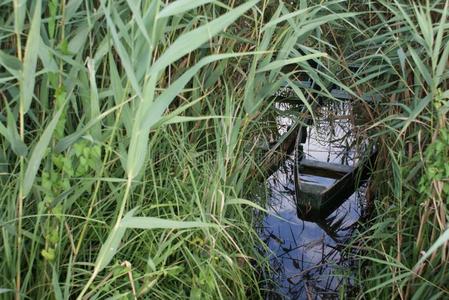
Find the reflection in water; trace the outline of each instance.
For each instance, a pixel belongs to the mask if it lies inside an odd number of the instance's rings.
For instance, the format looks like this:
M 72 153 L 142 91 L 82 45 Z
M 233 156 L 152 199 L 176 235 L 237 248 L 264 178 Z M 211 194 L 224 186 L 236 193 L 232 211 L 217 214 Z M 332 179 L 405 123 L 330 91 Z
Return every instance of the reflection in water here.
M 308 138 L 304 145 L 304 150 L 307 159 L 312 159 L 326 162 L 335 163 L 352 166 L 357 162 L 357 156 L 366 145 L 367 138 L 363 136 L 363 132 L 359 130 L 359 126 L 356 126 L 352 110 L 353 108 L 350 102 L 331 102 L 320 107 L 315 124 L 308 128 Z
M 363 192 L 359 191 L 353 195 L 340 207 L 326 219 L 313 222 L 300 219 L 297 215 L 295 199 L 295 187 L 293 177 L 293 159 L 289 159 L 279 170 L 267 180 L 271 190 L 269 211 L 272 215 L 267 216 L 263 223 L 263 231 L 261 236 L 273 253 L 271 255 L 271 265 L 276 277 L 272 279 L 279 285 L 277 292 L 281 298 L 290 299 L 309 299 L 308 294 L 312 299 L 335 298 L 338 294 L 338 289 L 343 285 L 350 285 L 351 279 L 346 276 L 342 276 L 343 268 L 348 267 L 351 262 L 340 255 L 346 241 L 350 238 L 361 213 L 360 200 L 363 196 Z M 278 218 L 276 216 L 282 217 L 285 221 Z
M 273 253 L 269 254 L 274 276 L 273 280 L 278 286 L 273 288 L 276 292 L 266 298 L 273 299 L 334 299 L 338 297 L 341 288 L 351 286 L 351 276 L 347 274 L 351 264 L 351 260 L 343 255 L 342 250 L 355 229 L 358 220 L 361 216 L 365 187 L 361 188 L 351 196 L 335 211 L 325 219 L 309 221 L 299 218 L 297 214 L 294 177 L 294 160 L 292 154 L 267 181 L 270 192 L 269 203 L 269 210 L 271 214 L 264 219 L 261 236 Z M 349 165 L 356 163 L 359 146 L 354 136 L 356 129 L 354 124 L 346 117 L 341 117 L 349 114 L 351 107 L 346 103 L 338 103 L 339 107 L 323 107 L 316 125 L 308 129 L 307 141 L 303 144 L 305 155 L 316 160 Z M 313 182 L 322 186 L 331 186 L 336 179 L 302 174 L 301 179 Z M 280 120 L 280 125 L 290 125 L 288 120 Z

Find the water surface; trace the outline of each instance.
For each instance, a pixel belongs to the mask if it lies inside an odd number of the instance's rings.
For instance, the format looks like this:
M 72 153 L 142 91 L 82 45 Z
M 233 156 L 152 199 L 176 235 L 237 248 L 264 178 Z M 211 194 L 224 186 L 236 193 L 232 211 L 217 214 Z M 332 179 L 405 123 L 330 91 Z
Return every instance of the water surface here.
M 351 266 L 353 262 L 347 252 L 343 251 L 355 228 L 363 210 L 365 188 L 363 186 L 346 200 L 340 207 L 325 219 L 306 220 L 299 218 L 297 214 L 294 175 L 294 153 L 267 179 L 269 194 L 268 209 L 271 214 L 264 219 L 260 235 L 271 251 L 269 257 L 274 276 L 273 280 L 277 286 L 272 287 L 273 291 L 267 298 L 272 299 L 337 299 L 340 293 L 351 287 L 352 283 Z M 328 105 L 322 108 L 316 125 L 308 128 L 307 141 L 302 145 L 307 158 L 322 161 L 348 165 L 352 166 L 358 159 L 359 146 L 355 137 L 357 129 L 350 117 L 351 107 L 347 102 Z M 328 187 L 334 183 L 335 179 L 304 174 L 300 174 L 301 180 Z M 286 131 L 286 126 L 291 125 L 291 120 L 281 117 L 278 121 L 280 134 Z

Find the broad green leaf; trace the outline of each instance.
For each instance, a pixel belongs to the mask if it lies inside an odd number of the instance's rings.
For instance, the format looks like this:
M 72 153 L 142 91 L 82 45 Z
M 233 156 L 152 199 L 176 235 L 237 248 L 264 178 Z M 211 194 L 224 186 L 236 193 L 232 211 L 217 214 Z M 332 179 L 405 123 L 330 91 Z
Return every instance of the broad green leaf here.
M 104 56 L 110 52 L 111 52 L 112 49 L 111 48 L 110 36 L 107 36 L 98 42 L 98 47 L 97 45 L 96 51 L 93 57 L 96 65 L 101 65 L 101 62 Z
M 11 76 L 7 77 L 0 77 L 0 83 L 5 83 L 12 80 L 16 80 L 17 78 L 14 76 Z
M 447 33 L 447 28 L 446 24 L 447 20 L 447 15 L 449 7 L 449 1 L 446 1 L 442 14 L 440 21 L 440 22 L 437 27 L 437 33 L 435 39 L 435 43 L 432 55 L 432 63 L 434 71 L 435 71 L 437 64 L 438 60 L 438 56 L 440 55 L 441 48 L 443 44 L 443 38 L 446 31 Z M 436 77 L 441 76 L 437 72 Z M 446 56 L 446 60 L 447 62 L 447 58 Z
M 177 108 L 166 115 L 157 123 L 153 126 L 156 127 L 162 125 L 165 121 L 180 115 L 181 114 L 191 107 L 194 107 L 199 104 L 199 102 L 203 100 L 205 98 L 201 97 Z
M 255 55 L 251 64 L 251 66 L 247 75 L 244 92 L 244 108 L 246 113 L 250 114 L 257 110 L 257 103 L 264 100 L 262 99 L 256 99 L 255 85 L 259 81 L 255 80 L 257 67 L 261 58 L 261 55 Z M 272 45 L 272 38 L 274 34 L 276 28 L 275 26 L 271 26 L 264 31 L 262 40 L 258 46 L 257 50 L 264 51 L 268 50 Z M 279 17 L 284 7 L 282 2 L 274 13 L 271 20 L 273 20 Z M 273 54 L 269 52 L 261 63 L 262 65 L 268 64 L 271 61 Z
M 11 143 L 10 139 L 9 134 L 6 127 L 0 122 L 0 134 L 2 135 Z
M 87 62 L 87 66 L 89 74 L 90 92 L 90 121 L 95 120 L 100 114 L 100 109 L 98 93 L 96 82 L 95 72 L 94 59 L 88 58 Z M 97 140 L 101 140 L 101 124 L 97 121 L 92 127 L 91 131 L 93 136 Z
M 406 59 L 407 61 L 406 55 L 402 47 L 399 47 L 397 51 L 398 56 L 403 75 L 405 76 L 406 75 L 405 71 L 406 63 Z
M 254 202 L 250 201 L 250 200 L 238 198 L 239 199 L 233 199 L 226 201 L 225 205 L 244 205 L 252 207 L 256 209 L 264 212 L 268 214 L 270 214 L 270 212 L 264 208 Z
M 109 234 L 107 239 L 100 249 L 100 250 L 95 263 L 94 275 L 98 274 L 102 270 L 108 265 L 113 258 L 116 253 L 122 238 L 125 233 L 126 228 L 119 225 L 121 223 L 117 223 L 112 229 Z M 137 209 L 137 207 L 127 213 L 123 218 L 122 222 L 133 215 Z
M 449 40 L 445 45 L 442 54 L 441 53 L 440 59 L 436 68 L 435 75 L 436 76 L 434 85 L 439 86 L 442 81 L 443 81 L 444 77 L 444 76 L 447 72 L 447 62 L 449 58 Z
M 7 117 L 7 136 L 4 137 L 11 143 L 11 147 L 14 152 L 19 156 L 24 156 L 26 155 L 28 150 L 26 146 L 23 141 L 22 141 L 17 129 L 16 121 L 17 121 L 8 104 L 6 102 L 5 109 L 6 107 Z
M 442 94 L 442 99 L 449 99 L 449 90 L 448 90 L 444 92 Z
M 425 262 L 425 260 L 431 256 L 437 249 L 448 243 L 449 239 L 449 229 L 446 229 L 443 233 L 432 245 L 425 253 L 420 259 L 417 263 L 414 268 L 416 270 L 421 264 Z
M 215 119 L 226 118 L 223 116 L 203 116 L 198 117 L 178 116 L 173 116 L 175 117 L 166 118 L 162 119 L 161 125 L 162 124 L 166 125 L 171 124 L 183 123 L 187 122 L 207 120 L 211 119 Z M 158 124 L 155 125 L 155 126 L 156 127 Z
M 71 53 L 79 53 L 85 47 L 87 38 L 91 28 L 89 27 L 87 22 L 84 22 L 79 24 L 74 36 L 69 42 L 68 45 L 68 51 Z
M 323 24 L 328 24 L 333 21 L 337 20 L 341 20 L 347 24 L 347 26 L 354 26 L 348 19 L 356 16 L 360 14 L 361 13 L 357 13 L 347 12 L 349 13 L 330 14 L 317 18 L 311 18 L 310 23 L 307 23 L 303 24 L 297 28 L 294 28 L 295 32 L 298 36 L 302 36 L 310 31 L 320 28 Z
M 41 0 L 37 0 L 29 32 L 25 49 L 25 53 L 23 63 L 22 76 L 22 80 L 20 80 L 20 84 L 21 98 L 20 96 L 21 108 L 22 114 L 25 114 L 28 110 L 31 104 L 32 99 L 34 92 L 36 73 L 36 68 L 38 55 L 39 51 L 38 51 L 40 44 L 40 36 L 41 14 Z
M 151 42 L 146 28 L 142 19 L 140 8 L 140 1 L 132 0 L 127 0 L 128 5 L 131 9 L 133 16 L 134 20 L 138 26 L 139 29 L 150 46 Z
M 58 142 L 55 147 L 55 151 L 57 152 L 61 152 L 65 150 L 69 147 L 85 134 L 88 130 L 94 126 L 103 119 L 107 116 L 127 103 L 132 99 L 128 99 L 128 100 L 120 104 L 113 107 L 97 116 L 96 118 L 88 122 L 85 126 L 80 128 L 74 133 L 70 135 L 65 137 Z
M 136 77 L 135 72 L 132 65 L 131 60 L 125 48 L 121 42 L 114 23 L 110 15 L 109 8 L 105 8 L 102 1 L 101 7 L 103 8 L 107 22 L 113 41 L 114 46 L 120 58 L 122 65 L 125 70 L 128 79 L 130 83 L 137 95 L 141 98 L 142 96 L 140 85 Z
M 178 0 L 173 2 L 172 2 L 165 7 L 158 15 L 158 18 L 162 18 L 171 16 L 175 15 L 179 15 L 187 11 L 197 7 L 214 1 L 215 0 Z
M 123 102 L 124 98 L 124 92 L 121 79 L 114 59 L 112 53 L 109 53 L 108 60 L 109 64 L 109 68 L 111 79 L 111 87 L 113 91 L 113 97 L 116 105 L 118 105 Z
M 409 50 L 412 57 L 418 69 L 420 74 L 431 87 L 433 84 L 433 77 L 431 76 L 431 72 L 428 68 L 426 64 L 424 63 L 416 52 L 413 48 L 409 47 Z
M 257 54 L 254 52 L 248 52 L 246 53 L 237 53 L 223 54 L 211 55 L 200 60 L 197 64 L 193 66 L 188 70 L 168 87 L 164 92 L 155 99 L 154 103 L 152 103 L 144 113 L 144 119 L 140 127 L 146 130 L 150 130 L 152 126 L 159 120 L 163 113 L 168 107 L 173 100 L 182 90 L 185 86 L 198 72 L 203 67 L 216 61 L 226 59 L 249 55 Z
M 424 39 L 426 43 L 426 50 L 430 51 L 432 48 L 434 41 L 434 36 L 432 28 L 432 21 L 430 18 L 430 14 L 428 19 L 423 9 L 418 9 L 418 7 L 414 6 L 415 11 L 415 15 L 418 26 Z
M 26 0 L 13 0 L 14 6 L 14 29 L 15 33 L 20 35 L 22 32 L 24 24 L 24 22 L 26 14 Z
M 269 71 L 274 69 L 278 69 L 286 65 L 299 63 L 302 62 L 316 58 L 328 56 L 324 53 L 313 53 L 315 54 L 310 54 L 290 59 L 280 60 L 276 60 L 257 70 L 257 73 Z
M 20 76 L 20 72 L 22 67 L 21 63 L 17 58 L 17 57 L 10 55 L 6 53 L 0 49 L 0 65 L 4 67 L 9 73 L 17 78 L 21 77 Z
M 10 292 L 14 292 L 14 290 L 6 288 L 0 288 L 0 294 L 9 293 Z
M 206 57 L 201 60 L 187 71 L 164 91 L 153 103 L 151 103 L 147 109 L 145 103 L 141 103 L 138 113 L 138 117 L 134 121 L 134 125 L 127 157 L 128 157 L 126 170 L 129 177 L 134 178 L 140 171 L 144 164 L 148 146 L 149 132 L 153 126 L 160 121 L 164 112 L 173 100 L 184 87 L 198 71 L 204 66 L 218 60 L 245 55 L 249 55 L 254 53 L 238 53 L 234 54 L 225 54 L 213 55 Z
M 178 221 L 159 218 L 153 217 L 125 217 L 120 223 L 120 227 L 123 228 L 146 229 L 178 229 L 195 228 L 214 227 L 218 226 L 215 224 L 192 221 Z
M 47 46 L 45 44 L 43 40 L 40 41 L 40 46 L 38 51 L 38 55 L 42 63 L 45 70 L 45 71 L 50 72 L 58 72 L 59 70 L 58 66 L 55 61 Z
M 273 27 L 278 24 L 289 19 L 293 18 L 302 14 L 305 14 L 313 8 L 314 7 L 309 7 L 303 9 L 297 10 L 293 12 L 283 15 L 280 17 L 273 18 L 271 21 L 264 25 L 264 26 L 262 30 L 263 31 L 267 30 L 268 28 Z
M 404 132 L 405 132 L 410 125 L 411 123 L 416 122 L 416 121 L 418 117 L 427 106 L 430 102 L 432 99 L 430 94 L 428 95 L 422 99 L 418 100 L 418 102 L 404 123 L 405 123 L 402 128 L 399 134 L 398 135 L 397 140 L 399 140 Z
M 59 275 L 56 269 L 55 265 L 53 265 L 52 268 L 52 287 L 54 294 L 55 299 L 58 300 L 63 300 L 63 297 L 61 288 L 59 284 Z
M 121 79 L 114 59 L 111 53 L 109 53 L 108 61 L 109 63 L 109 68 L 111 83 L 111 88 L 113 92 L 112 96 L 116 105 L 120 105 L 124 101 L 125 97 L 125 92 L 123 88 Z M 128 105 L 124 105 L 122 108 L 121 119 L 127 131 L 130 132 L 132 127 L 132 116 L 131 111 Z
M 60 109 L 55 115 L 52 120 L 47 127 L 43 132 L 31 155 L 30 159 L 28 160 L 28 164 L 26 170 L 23 185 L 23 194 L 25 198 L 30 191 L 34 182 L 37 173 L 43 157 L 51 140 L 54 130 L 64 109 L 64 104 Z
M 65 21 L 68 22 L 72 18 L 74 17 L 76 12 L 80 6 L 84 1 L 82 0 L 71 0 L 67 1 L 64 12 L 65 14 Z
M 170 46 L 154 64 L 151 68 L 150 74 L 156 74 L 172 63 L 201 46 L 203 44 L 230 25 L 248 10 L 254 6 L 260 0 L 253 0 L 245 3 L 232 10 L 227 13 L 200 27 L 182 35 L 177 39 Z

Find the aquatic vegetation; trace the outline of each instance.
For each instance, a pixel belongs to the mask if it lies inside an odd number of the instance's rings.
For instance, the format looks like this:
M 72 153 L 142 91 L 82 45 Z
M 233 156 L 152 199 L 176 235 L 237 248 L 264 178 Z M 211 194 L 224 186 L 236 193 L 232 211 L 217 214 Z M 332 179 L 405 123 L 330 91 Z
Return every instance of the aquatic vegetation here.
M 257 203 L 252 195 L 260 190 L 260 180 L 265 174 L 260 162 L 261 145 L 282 143 L 266 137 L 276 131 L 273 118 L 293 113 L 279 110 L 274 104 L 276 93 L 285 88 L 292 100 L 313 118 L 323 97 L 338 101 L 330 91 L 337 87 L 357 100 L 364 134 L 376 139 L 380 157 L 368 191 L 374 210 L 353 245 L 361 249 L 359 278 L 361 295 L 370 298 L 418 298 L 429 295 L 445 297 L 449 293 L 447 208 L 448 202 L 448 68 L 449 46 L 447 1 L 305 1 L 285 2 L 264 0 L 236 1 L 181 0 L 173 1 L 147 0 L 88 1 L 76 0 L 8 0 L 0 3 L 0 243 L 0 298 L 77 299 L 129 298 L 254 299 L 263 298 L 268 263 L 258 250 L 264 246 L 255 229 L 265 208 L 262 196 Z M 288 130 L 294 132 L 302 118 L 296 117 Z M 307 88 L 300 82 L 311 79 L 315 85 Z
M 373 219 L 359 237 L 360 244 L 366 251 L 361 259 L 365 262 L 360 274 L 367 298 L 382 298 L 421 299 L 428 296 L 445 298 L 449 295 L 448 258 L 448 229 L 447 225 L 449 196 L 447 192 L 449 188 L 447 168 L 448 149 L 447 144 L 447 122 L 449 81 L 447 76 L 449 48 L 448 29 L 449 21 L 447 17 L 448 1 L 434 1 L 418 3 L 403 1 L 377 1 L 365 6 L 370 18 L 363 22 L 365 40 L 355 44 L 362 54 L 358 62 L 364 66 L 357 75 L 359 79 L 355 84 L 367 87 L 382 95 L 382 101 L 375 107 L 376 118 L 371 126 L 379 140 L 380 158 L 372 186 L 374 205 Z
M 49 299 L 124 297 L 141 298 L 244 299 L 248 297 L 260 298 L 259 271 L 266 264 L 256 249 L 260 242 L 254 228 L 254 209 L 261 206 L 245 199 L 251 192 L 251 170 L 256 169 L 252 141 L 258 130 L 260 114 L 269 107 L 269 98 L 290 75 L 279 72 L 287 64 L 302 64 L 326 55 L 314 49 L 305 49 L 299 57 L 297 40 L 306 37 L 324 21 L 325 7 L 314 5 L 308 18 L 300 18 L 290 5 L 253 0 L 236 2 L 202 1 L 26 1 L 15 0 L 1 2 L 0 92 L 2 104 L 0 111 L 0 178 L 2 194 L 0 198 L 1 297 Z

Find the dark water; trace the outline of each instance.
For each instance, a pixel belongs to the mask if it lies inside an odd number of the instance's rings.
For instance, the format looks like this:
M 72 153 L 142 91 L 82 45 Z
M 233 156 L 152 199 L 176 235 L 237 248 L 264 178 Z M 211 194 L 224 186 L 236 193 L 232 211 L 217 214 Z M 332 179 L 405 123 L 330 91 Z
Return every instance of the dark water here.
M 269 255 L 274 276 L 272 280 L 276 283 L 267 299 L 338 299 L 341 292 L 346 294 L 352 285 L 351 265 L 353 261 L 347 251 L 343 251 L 357 226 L 357 222 L 363 213 L 364 195 L 364 190 L 363 186 L 351 196 L 335 211 L 325 219 L 303 220 L 297 216 L 294 176 L 294 162 L 292 154 L 267 181 L 270 194 L 268 208 L 271 214 L 264 219 L 261 237 L 272 251 Z M 357 133 L 357 126 L 348 118 L 343 118 L 351 112 L 351 107 L 346 103 L 340 103 L 329 107 L 324 107 L 321 112 L 316 125 L 308 129 L 308 137 L 303 146 L 307 158 L 317 160 L 348 165 L 353 165 L 357 160 L 359 146 L 355 137 Z M 324 186 L 330 186 L 336 179 L 302 174 L 299 178 Z M 279 120 L 279 130 L 282 134 L 291 121 L 287 117 Z

